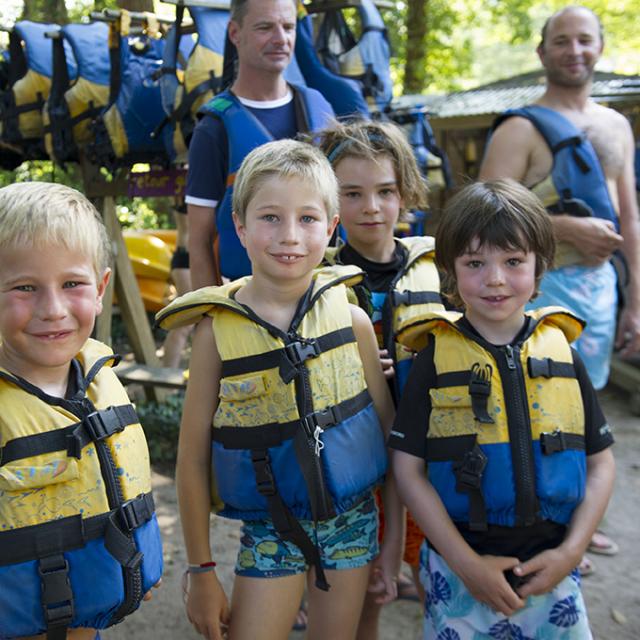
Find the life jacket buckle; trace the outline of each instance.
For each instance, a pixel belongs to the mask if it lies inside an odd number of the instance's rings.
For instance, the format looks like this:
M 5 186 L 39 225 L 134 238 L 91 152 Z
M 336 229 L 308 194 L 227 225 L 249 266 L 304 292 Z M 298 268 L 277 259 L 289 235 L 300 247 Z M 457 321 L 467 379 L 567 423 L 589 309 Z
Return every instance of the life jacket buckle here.
M 552 432 L 544 432 L 540 434 L 540 445 L 544 455 L 549 455 L 566 450 L 567 448 L 567 444 L 564 432 L 563 432 L 558 429 Z
M 127 532 L 131 532 L 152 518 L 153 510 L 153 503 L 147 500 L 147 495 L 142 494 L 137 497 L 124 502 L 118 509 L 120 515 L 121 521 Z
M 398 307 L 400 305 L 411 305 L 411 291 L 407 290 L 401 292 L 395 290 L 391 292 L 392 302 L 394 307 Z
M 319 356 L 321 352 L 318 343 L 315 339 L 302 341 L 298 340 L 284 346 L 287 356 L 294 366 L 298 366 L 307 360 L 307 359 Z
M 309 414 L 303 418 L 302 422 L 306 431 L 310 437 L 314 437 L 315 432 L 318 427 L 323 430 L 327 427 L 331 427 L 338 423 L 335 407 L 330 406 L 323 410 Z
M 88 415 L 83 421 L 85 427 L 93 441 L 100 441 L 116 433 L 123 431 L 125 427 L 121 422 L 117 414 L 115 407 L 111 406 L 106 409 L 96 411 Z
M 42 600 L 45 620 L 48 628 L 63 627 L 67 626 L 71 623 L 74 614 L 73 595 L 69 578 L 69 564 L 63 554 L 59 554 L 40 559 L 38 565 L 38 571 L 41 580 Z
M 270 457 L 268 451 L 264 450 L 251 450 L 251 456 L 256 478 L 256 483 L 259 494 L 265 497 L 271 497 L 277 494 L 274 477 L 270 463 Z
M 456 491 L 460 493 L 469 492 L 469 490 L 475 490 L 480 489 L 482 477 L 488 461 L 487 457 L 477 444 L 472 449 L 466 452 L 462 460 L 453 463 L 453 470 L 456 477 Z

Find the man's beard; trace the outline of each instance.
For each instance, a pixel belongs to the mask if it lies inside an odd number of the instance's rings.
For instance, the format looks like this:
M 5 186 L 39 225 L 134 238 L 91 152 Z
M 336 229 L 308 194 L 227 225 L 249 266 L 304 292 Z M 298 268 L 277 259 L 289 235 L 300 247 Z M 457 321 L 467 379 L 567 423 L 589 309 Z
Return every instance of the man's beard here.
M 546 70 L 547 81 L 551 84 L 558 86 L 569 88 L 581 88 L 592 82 L 594 75 L 594 67 L 591 67 L 578 76 L 568 76 L 562 72 L 562 70 L 557 68 L 547 69 Z

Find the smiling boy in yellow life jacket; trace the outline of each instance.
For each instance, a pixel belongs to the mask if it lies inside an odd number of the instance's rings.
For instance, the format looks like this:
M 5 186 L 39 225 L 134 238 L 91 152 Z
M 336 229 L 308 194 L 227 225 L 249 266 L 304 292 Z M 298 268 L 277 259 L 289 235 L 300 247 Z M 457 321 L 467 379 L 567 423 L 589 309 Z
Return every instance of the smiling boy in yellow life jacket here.
M 308 638 L 349 640 L 354 637 L 373 558 L 378 554 L 377 515 L 372 492 L 386 471 L 385 431 L 392 419 L 392 401 L 379 363 L 375 334 L 366 313 L 348 302 L 346 285 L 362 277 L 357 267 L 332 267 L 316 270 L 337 222 L 337 183 L 330 164 L 318 149 L 298 141 L 282 140 L 257 147 L 243 161 L 235 183 L 233 207 L 236 231 L 251 260 L 253 275 L 219 287 L 207 287 L 180 297 L 157 315 L 164 329 L 197 321 L 179 445 L 177 479 L 182 522 L 189 563 L 188 616 L 198 632 L 215 638 L 229 625 L 229 638 L 287 639 L 306 583 L 309 602 Z M 212 474 L 222 516 L 244 520 L 231 608 L 215 573 L 209 541 L 209 515 L 212 499 Z M 395 578 L 400 560 L 401 509 L 388 499 L 388 536 L 384 542 L 397 548 L 381 571 L 386 599 L 395 598 Z
M 551 222 L 540 201 L 520 184 L 507 180 L 468 185 L 448 203 L 436 234 L 436 262 L 444 274 L 443 289 L 464 312 L 434 312 L 408 321 L 399 331 L 399 342 L 420 351 L 410 373 L 389 443 L 393 450 L 393 468 L 400 494 L 428 538 L 421 552 L 421 569 L 425 591 L 430 594 L 425 609 L 424 638 L 503 636 L 585 639 L 591 635 L 576 568 L 606 507 L 613 487 L 614 461 L 610 448 L 613 439 L 582 361 L 570 344 L 580 333 L 583 323 L 564 308 L 548 307 L 525 313 L 525 305 L 533 298 L 545 269 L 552 263 L 555 246 Z
M 134 611 L 162 574 L 162 549 L 151 490 L 149 458 L 144 434 L 132 405 L 112 369 L 118 358 L 107 346 L 89 338 L 102 307 L 102 298 L 110 276 L 108 236 L 96 209 L 81 193 L 63 185 L 33 182 L 19 183 L 0 189 L 0 489 L 0 638 L 97 639 L 97 630 L 112 626 Z

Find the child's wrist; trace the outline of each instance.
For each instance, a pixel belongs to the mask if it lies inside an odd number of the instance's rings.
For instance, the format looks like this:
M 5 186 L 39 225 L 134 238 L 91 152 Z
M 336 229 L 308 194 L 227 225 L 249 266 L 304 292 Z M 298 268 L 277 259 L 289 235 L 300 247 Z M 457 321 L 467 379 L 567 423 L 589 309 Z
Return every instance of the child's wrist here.
M 198 574 L 207 573 L 215 571 L 215 567 L 217 566 L 217 563 L 213 561 L 209 561 L 199 564 L 191 564 L 191 563 L 187 565 L 187 572 L 191 574 Z

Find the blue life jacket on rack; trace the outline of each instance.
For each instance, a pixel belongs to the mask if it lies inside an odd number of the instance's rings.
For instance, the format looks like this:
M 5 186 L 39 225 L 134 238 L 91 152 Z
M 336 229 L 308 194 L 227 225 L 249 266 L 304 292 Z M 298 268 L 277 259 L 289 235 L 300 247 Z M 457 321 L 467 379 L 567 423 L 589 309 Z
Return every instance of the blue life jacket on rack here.
M 52 68 L 51 41 L 45 37 L 45 33 L 59 29 L 59 25 L 23 21 L 16 23 L 9 36 L 8 86 L 0 96 L 0 141 L 23 155 L 23 159 L 42 159 L 46 158 L 43 142 L 44 129 L 42 115 L 42 111 L 51 87 Z M 76 64 L 68 47 L 67 70 L 68 76 L 76 78 Z
M 355 5 L 361 24 L 361 37 L 357 39 L 350 28 L 340 8 L 324 10 L 321 2 L 314 5 L 308 9 L 316 13 L 319 23 L 316 32 L 315 48 L 322 63 L 329 71 L 343 78 L 354 80 L 360 88 L 361 94 L 366 98 L 370 108 L 382 111 L 391 103 L 393 89 L 390 73 L 390 60 L 391 52 L 386 28 L 378 9 L 372 0 L 362 0 Z M 321 87 L 317 85 L 318 90 L 324 93 Z
M 164 41 L 147 35 L 137 36 L 119 35 L 119 21 L 109 25 L 115 32 L 109 42 L 117 43 L 110 49 L 111 67 L 109 104 L 92 124 L 94 139 L 88 148 L 88 155 L 92 163 L 106 167 L 111 170 L 123 166 L 130 166 L 138 162 L 166 164 L 166 154 L 163 140 L 152 135 L 164 117 L 158 75 L 161 66 Z
M 199 6 L 188 6 L 189 12 L 193 20 L 197 37 L 195 41 L 182 25 L 184 5 L 176 6 L 176 21 L 166 36 L 160 79 L 163 106 L 166 116 L 156 132 L 157 136 L 161 130 L 169 159 L 173 163 L 184 163 L 187 159 L 187 149 L 195 125 L 197 110 L 222 89 L 222 77 L 226 31 L 229 18 L 229 10 Z
M 251 274 L 251 265 L 248 257 L 237 236 L 232 218 L 232 192 L 235 175 L 245 157 L 255 148 L 272 140 L 272 136 L 250 111 L 246 109 L 230 91 L 224 91 L 215 97 L 200 109 L 199 113 L 216 117 L 222 120 L 227 134 L 229 164 L 226 191 L 216 210 L 216 225 L 219 239 L 220 255 L 220 268 L 222 275 L 232 280 Z M 293 91 L 298 119 L 298 131 L 303 132 L 318 131 L 328 125 L 329 120 L 333 115 L 331 106 L 318 92 L 299 85 L 290 85 Z
M 101 21 L 88 24 L 68 24 L 61 28 L 62 38 L 53 39 L 53 69 L 51 91 L 43 115 L 45 126 L 45 146 L 51 159 L 60 163 L 78 160 L 78 150 L 83 148 L 92 138 L 89 126 L 90 120 L 98 115 L 108 102 L 109 98 L 110 72 L 110 62 L 108 42 L 108 26 Z M 72 58 L 77 62 L 77 77 L 74 82 L 67 71 L 69 47 L 72 52 Z
M 565 117 L 554 110 L 538 105 L 532 105 L 523 108 L 507 110 L 495 120 L 492 131 L 508 118 L 518 116 L 528 119 L 542 136 L 553 154 L 553 166 L 549 177 L 552 181 L 555 189 L 554 203 L 543 197 L 543 202 L 550 213 L 583 216 L 592 216 L 611 221 L 619 231 L 618 217 L 611 200 L 602 168 L 594 148 L 584 133 Z M 535 193 L 546 180 L 531 188 Z

